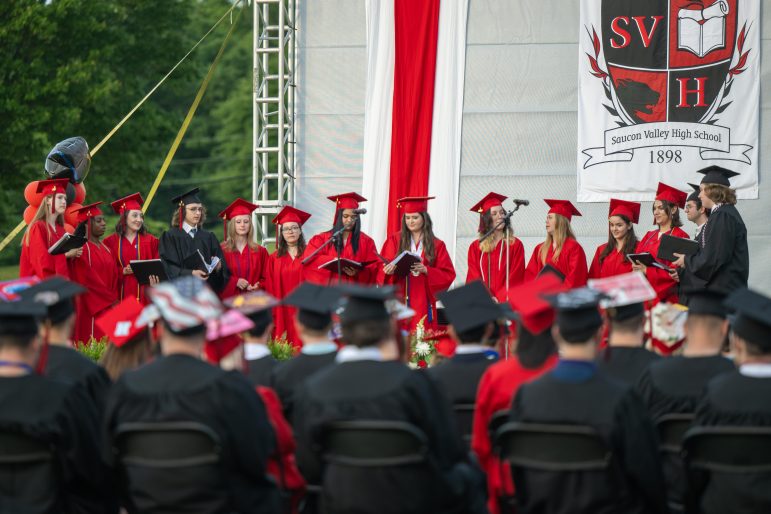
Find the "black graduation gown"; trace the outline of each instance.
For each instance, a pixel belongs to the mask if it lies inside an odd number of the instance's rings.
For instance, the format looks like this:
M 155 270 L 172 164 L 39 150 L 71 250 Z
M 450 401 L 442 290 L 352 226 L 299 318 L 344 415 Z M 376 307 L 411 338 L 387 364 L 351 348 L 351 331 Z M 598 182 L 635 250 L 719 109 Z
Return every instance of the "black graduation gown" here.
M 659 355 L 642 347 L 631 347 L 607 346 L 597 360 L 599 370 L 608 377 L 632 386 L 636 384 L 645 369 L 652 363 L 660 359 Z
M 62 382 L 82 384 L 85 390 L 94 403 L 100 418 L 104 410 L 105 399 L 111 384 L 110 378 L 104 369 L 74 349 L 57 345 L 49 345 L 45 373 L 48 377 Z
M 246 368 L 244 372 L 246 376 L 254 386 L 271 386 L 271 375 L 274 369 L 280 363 L 271 355 L 267 355 L 257 359 L 245 360 Z
M 484 510 L 484 480 L 480 471 L 470 465 L 463 442 L 453 423 L 449 403 L 433 380 L 426 373 L 413 371 L 397 361 L 381 362 L 363 360 L 342 363 L 320 371 L 306 381 L 296 392 L 295 430 L 298 446 L 297 455 L 298 465 L 309 483 L 324 485 L 322 512 L 369 514 L 391 514 L 472 512 L 465 502 L 480 502 Z M 420 429 L 427 437 L 431 465 L 425 466 L 403 466 L 391 469 L 375 467 L 366 469 L 329 464 L 324 469 L 317 448 L 322 428 L 326 423 L 339 420 L 387 420 L 408 422 Z M 447 484 L 450 474 L 470 489 L 463 491 L 463 484 L 456 492 Z M 475 480 L 479 482 L 472 486 L 466 484 Z
M 286 419 L 293 425 L 294 398 L 297 388 L 309 377 L 321 369 L 334 364 L 337 352 L 331 352 L 323 354 L 315 355 L 301 353 L 294 358 L 281 362 L 273 371 L 269 385 L 276 391 L 283 406 Z
M 172 491 L 175 498 L 206 498 L 206 503 L 200 504 L 200 512 L 230 512 L 271 513 L 279 512 L 276 486 L 266 478 L 266 463 L 275 446 L 275 437 L 262 402 L 254 389 L 239 372 L 222 370 L 191 356 L 177 354 L 162 357 L 140 368 L 123 374 L 113 387 L 108 398 L 104 424 L 107 436 L 104 450 L 107 461 L 115 465 L 111 444 L 118 427 L 123 423 L 163 421 L 194 421 L 208 426 L 219 436 L 223 476 L 222 485 L 212 484 L 210 491 L 200 491 L 200 484 L 192 484 L 187 492 L 178 486 Z M 124 490 L 121 499 L 130 512 L 152 510 L 158 507 L 156 497 L 162 497 L 173 488 L 156 478 L 143 483 L 140 479 L 132 486 L 152 493 L 131 505 Z
M 749 258 L 746 228 L 740 215 L 735 206 L 726 204 L 712 211 L 708 220 L 701 233 L 702 243 L 700 250 L 695 254 L 685 258 L 685 274 L 692 274 L 697 284 L 703 283 L 707 289 L 728 293 L 743 287 L 747 287 L 749 268 Z
M 159 241 L 159 255 L 164 263 L 168 277 L 173 279 L 183 275 L 190 275 L 194 269 L 206 271 L 195 251 L 200 250 L 206 261 L 210 262 L 212 257 L 216 256 L 221 260 L 221 269 L 212 273 L 207 279 L 208 285 L 216 292 L 221 292 L 227 285 L 230 275 L 220 244 L 214 234 L 199 228 L 193 238 L 183 230 L 177 227 L 172 227 L 163 233 Z
M 695 413 L 696 408 L 704 393 L 706 385 L 711 379 L 720 374 L 730 372 L 735 369 L 733 363 L 722 355 L 704 357 L 692 357 L 676 356 L 661 360 L 653 364 L 643 373 L 636 387 L 654 421 L 666 414 L 682 414 Z M 663 468 L 668 497 L 673 501 L 680 504 L 684 503 L 685 485 L 685 474 L 681 457 L 666 453 L 663 458 Z
M 692 289 L 706 289 L 706 280 L 701 279 L 685 268 L 678 268 L 677 271 L 679 277 L 678 290 L 678 297 L 679 303 L 687 306 L 689 301 L 688 291 Z M 703 244 L 703 240 L 702 236 L 704 227 L 702 226 L 693 239 L 701 245 Z
M 631 387 L 611 379 L 598 372 L 587 371 L 576 378 L 565 378 L 563 371 L 576 364 L 560 362 L 555 369 L 542 377 L 520 387 L 512 405 L 511 419 L 520 422 L 588 425 L 596 429 L 613 449 L 615 465 L 611 467 L 610 476 L 605 472 L 584 472 L 566 473 L 523 471 L 514 470 L 514 479 L 520 513 L 560 514 L 577 513 L 604 513 L 647 514 L 667 511 L 656 436 L 653 425 L 638 396 Z M 588 367 L 591 363 L 580 363 Z
M 38 502 L 21 506 L 4 495 L 5 486 L 11 484 L 11 478 L 4 474 L 0 488 L 0 512 L 14 512 L 57 513 L 64 512 L 83 513 L 108 512 L 109 483 L 105 482 L 106 473 L 100 457 L 99 419 L 93 404 L 81 384 L 63 383 L 40 375 L 28 375 L 19 377 L 0 377 L 0 430 L 17 431 L 48 443 L 54 452 L 57 481 L 52 482 L 49 475 L 43 471 L 16 477 L 25 480 L 28 490 L 39 493 Z
M 758 378 L 743 376 L 737 370 L 716 377 L 708 383 L 704 398 L 697 408 L 695 424 L 705 426 L 771 426 L 771 378 Z M 771 473 L 748 475 L 716 473 L 704 477 L 703 482 L 696 484 L 696 488 L 703 491 L 700 501 L 700 512 L 707 514 L 723 514 L 729 512 L 733 514 L 758 514 L 771 512 Z

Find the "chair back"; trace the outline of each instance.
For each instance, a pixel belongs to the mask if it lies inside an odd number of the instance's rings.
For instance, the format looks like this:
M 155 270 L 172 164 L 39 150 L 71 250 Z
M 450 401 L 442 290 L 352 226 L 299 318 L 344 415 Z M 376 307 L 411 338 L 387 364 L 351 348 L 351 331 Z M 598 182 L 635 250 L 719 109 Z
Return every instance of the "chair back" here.
M 690 427 L 694 418 L 694 413 L 670 413 L 659 417 L 656 421 L 656 426 L 659 438 L 659 448 L 661 452 L 676 454 L 680 454 L 682 447 L 683 437 Z
M 45 512 L 53 511 L 59 497 L 60 485 L 52 447 L 47 443 L 25 434 L 10 430 L 0 430 L 0 495 L 6 508 L 20 512 L 30 510 Z M 39 484 L 47 484 L 42 489 Z
M 474 403 L 455 403 L 453 406 L 454 413 L 462 436 L 467 445 L 470 445 L 472 436 L 475 405 Z
M 496 412 L 492 415 L 488 424 L 488 434 L 491 441 L 494 441 L 496 435 L 501 426 L 502 426 L 509 421 L 511 411 L 507 409 L 505 410 L 500 410 Z
M 406 422 L 374 420 L 332 422 L 326 425 L 322 438 L 322 446 L 324 457 L 327 462 L 359 467 L 386 467 L 420 463 L 426 461 L 428 449 L 427 437 L 416 427 Z
M 692 428 L 686 432 L 683 444 L 684 457 L 689 474 L 692 470 L 702 470 L 725 473 L 771 473 L 771 427 L 700 426 Z
M 608 469 L 613 453 L 596 430 L 588 426 L 508 422 L 499 428 L 494 441 L 494 450 L 500 457 L 515 466 L 535 470 L 560 472 L 577 471 L 592 471 Z

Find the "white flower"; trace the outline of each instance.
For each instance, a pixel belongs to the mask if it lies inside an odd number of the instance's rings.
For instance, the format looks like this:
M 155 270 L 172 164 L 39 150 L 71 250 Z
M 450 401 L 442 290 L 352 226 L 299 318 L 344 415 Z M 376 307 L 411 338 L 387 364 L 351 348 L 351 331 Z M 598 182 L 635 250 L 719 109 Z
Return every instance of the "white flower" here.
M 415 344 L 415 353 L 422 357 L 428 356 L 431 352 L 432 348 L 430 344 L 424 341 L 421 341 Z

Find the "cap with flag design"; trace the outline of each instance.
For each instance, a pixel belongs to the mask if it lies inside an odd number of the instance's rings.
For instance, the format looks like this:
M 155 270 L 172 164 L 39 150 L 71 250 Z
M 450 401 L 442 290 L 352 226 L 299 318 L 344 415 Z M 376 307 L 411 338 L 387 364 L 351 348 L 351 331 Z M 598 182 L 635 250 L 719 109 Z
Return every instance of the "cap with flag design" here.
M 625 217 L 635 224 L 639 222 L 640 209 L 641 207 L 640 203 L 611 198 L 609 209 L 609 217 L 616 216 L 623 216 Z
M 147 295 L 158 310 L 160 316 L 172 332 L 179 333 L 204 325 L 210 320 L 216 319 L 222 315 L 223 307 L 216 295 L 205 282 L 195 277 L 188 275 L 169 281 L 161 283 L 147 290 Z
M 397 200 L 397 209 L 400 209 L 404 213 L 418 213 L 427 212 L 428 208 L 428 201 L 434 199 L 434 196 L 417 196 L 413 197 L 404 197 Z
M 548 214 L 558 214 L 564 217 L 569 221 L 572 220 L 572 216 L 581 216 L 581 214 L 573 204 L 569 200 L 549 199 L 544 199 L 545 203 L 550 207 Z
M 144 202 L 140 193 L 137 192 L 112 202 L 111 206 L 115 213 L 119 215 L 131 210 L 141 210 Z
M 672 204 L 676 205 L 680 208 L 684 208 L 688 196 L 685 192 L 661 182 L 659 182 L 656 195 L 655 200 L 666 201 Z
M 145 325 L 140 326 L 137 321 L 143 310 L 144 306 L 133 296 L 128 296 L 117 305 L 100 316 L 94 321 L 97 327 L 106 334 L 110 342 L 117 347 L 121 347 L 141 334 L 145 332 Z

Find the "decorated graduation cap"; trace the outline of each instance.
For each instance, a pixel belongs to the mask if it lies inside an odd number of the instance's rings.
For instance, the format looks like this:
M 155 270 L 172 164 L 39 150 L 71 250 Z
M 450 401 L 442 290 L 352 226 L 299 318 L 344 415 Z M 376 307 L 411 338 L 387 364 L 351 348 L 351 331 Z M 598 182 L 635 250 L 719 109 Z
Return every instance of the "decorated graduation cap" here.
M 704 315 L 717 317 L 725 320 L 727 316 L 727 310 L 724 304 L 726 297 L 725 293 L 718 291 L 701 288 L 687 288 L 683 291 L 688 295 L 688 315 Z
M 332 321 L 332 313 L 336 310 L 339 301 L 340 293 L 334 288 L 321 286 L 307 282 L 305 282 L 293 290 L 288 296 L 283 299 L 282 303 L 286 305 L 290 305 L 298 308 L 297 315 L 298 321 L 304 325 L 314 330 L 320 330 L 324 329 L 330 325 Z
M 178 206 L 179 216 L 179 228 L 182 228 L 184 220 L 184 209 L 186 205 L 193 204 L 201 204 L 202 202 L 198 194 L 201 190 L 197 187 L 177 196 L 176 196 L 171 199 L 171 203 L 172 203 Z
M 477 212 L 480 216 L 478 232 L 483 232 L 485 227 L 484 228 L 483 219 L 484 213 L 497 206 L 502 207 L 502 202 L 509 197 L 493 192 L 490 192 L 470 209 L 471 212 Z
M 90 219 L 103 214 L 99 207 L 103 202 L 99 201 L 94 203 L 83 206 L 73 211 L 76 215 L 79 223 L 85 222 L 86 232 L 86 238 L 90 240 L 90 234 L 91 228 Z
M 500 305 L 493 300 L 488 290 L 481 281 L 476 280 L 460 287 L 438 294 L 437 298 L 442 302 L 449 322 L 459 334 L 479 327 L 483 327 L 490 323 L 505 317 Z
M 134 296 L 127 296 L 123 301 L 97 318 L 94 322 L 98 328 L 106 334 L 110 342 L 117 347 L 121 347 L 146 332 L 146 325 L 137 322 L 144 309 L 144 305 L 139 302 Z
M 166 326 L 172 332 L 183 336 L 193 331 L 197 331 L 209 321 L 220 317 L 224 310 L 218 298 L 205 282 L 191 275 L 186 275 L 173 280 L 164 282 L 147 289 L 147 295 L 157 308 L 159 317 L 163 319 Z
M 701 184 L 718 184 L 723 186 L 730 187 L 730 178 L 740 175 L 738 173 L 716 165 L 714 165 L 698 170 L 698 173 L 705 175 L 701 180 Z
M 52 195 L 61 194 L 67 194 L 67 186 L 69 183 L 69 179 L 52 179 L 48 180 L 39 181 L 37 186 L 36 193 L 41 194 L 45 196 Z M 52 201 L 51 208 L 51 213 L 55 213 L 55 202 Z
M 616 216 L 623 216 L 625 217 L 635 224 L 639 222 L 639 218 L 641 205 L 637 202 L 628 201 L 612 198 L 610 200 L 609 213 L 609 217 Z
M 685 192 L 661 182 L 659 182 L 658 185 L 655 200 L 666 201 L 672 204 L 676 205 L 680 208 L 684 208 L 688 196 Z
M 394 297 L 394 290 L 392 286 L 382 287 L 367 287 L 350 284 L 345 284 L 338 287 L 339 293 L 344 298 L 342 310 L 340 315 L 341 323 L 346 324 L 364 321 L 375 320 L 390 319 L 391 315 L 386 302 Z
M 688 183 L 688 184 L 693 190 L 693 192 L 689 194 L 686 200 L 687 201 L 699 201 L 700 186 L 692 183 Z
M 251 320 L 256 324 L 269 323 L 272 318 L 272 309 L 280 303 L 275 297 L 261 290 L 259 291 L 253 291 L 242 294 L 226 299 L 224 303 L 228 308 L 236 310 Z
M 10 302 L 0 302 L 0 336 L 14 336 L 31 337 L 37 334 L 40 320 L 46 315 L 46 309 L 45 305 L 23 298 L 19 300 Z
M 427 212 L 428 208 L 428 201 L 434 199 L 434 196 L 416 196 L 414 197 L 404 197 L 397 200 L 396 207 L 404 213 L 418 213 Z
M 555 294 L 546 295 L 545 299 L 553 306 L 557 313 L 556 322 L 563 339 L 570 343 L 583 343 L 598 329 L 602 326 L 603 322 L 598 307 L 605 294 L 587 287 L 583 287 Z
M 757 346 L 765 353 L 771 353 L 771 298 L 746 288 L 742 288 L 731 293 L 725 301 L 727 307 L 735 310 L 737 314 L 731 329 L 740 337 Z
M 223 220 L 223 239 L 227 239 L 227 222 L 237 216 L 246 215 L 250 215 L 258 206 L 241 198 L 237 198 L 227 207 L 219 213 L 219 217 Z
M 20 293 L 22 299 L 41 304 L 46 308 L 46 313 L 45 317 L 53 324 L 58 324 L 62 322 L 75 312 L 74 304 L 73 300 L 75 296 L 86 292 L 86 288 L 76 283 L 59 276 L 53 276 L 31 286 Z
M 550 207 L 548 213 L 558 214 L 566 218 L 570 221 L 572 220 L 572 216 L 581 216 L 581 214 L 573 204 L 569 200 L 548 199 L 544 199 L 545 203 Z
M 140 193 L 137 192 L 122 198 L 114 201 L 110 204 L 113 210 L 116 214 L 120 215 L 131 210 L 141 210 L 143 205 L 144 201 Z
M 554 323 L 555 312 L 551 304 L 544 299 L 543 295 L 556 293 L 565 289 L 558 275 L 548 273 L 539 276 L 534 280 L 509 289 L 509 302 L 523 328 L 532 334 L 540 334 Z

